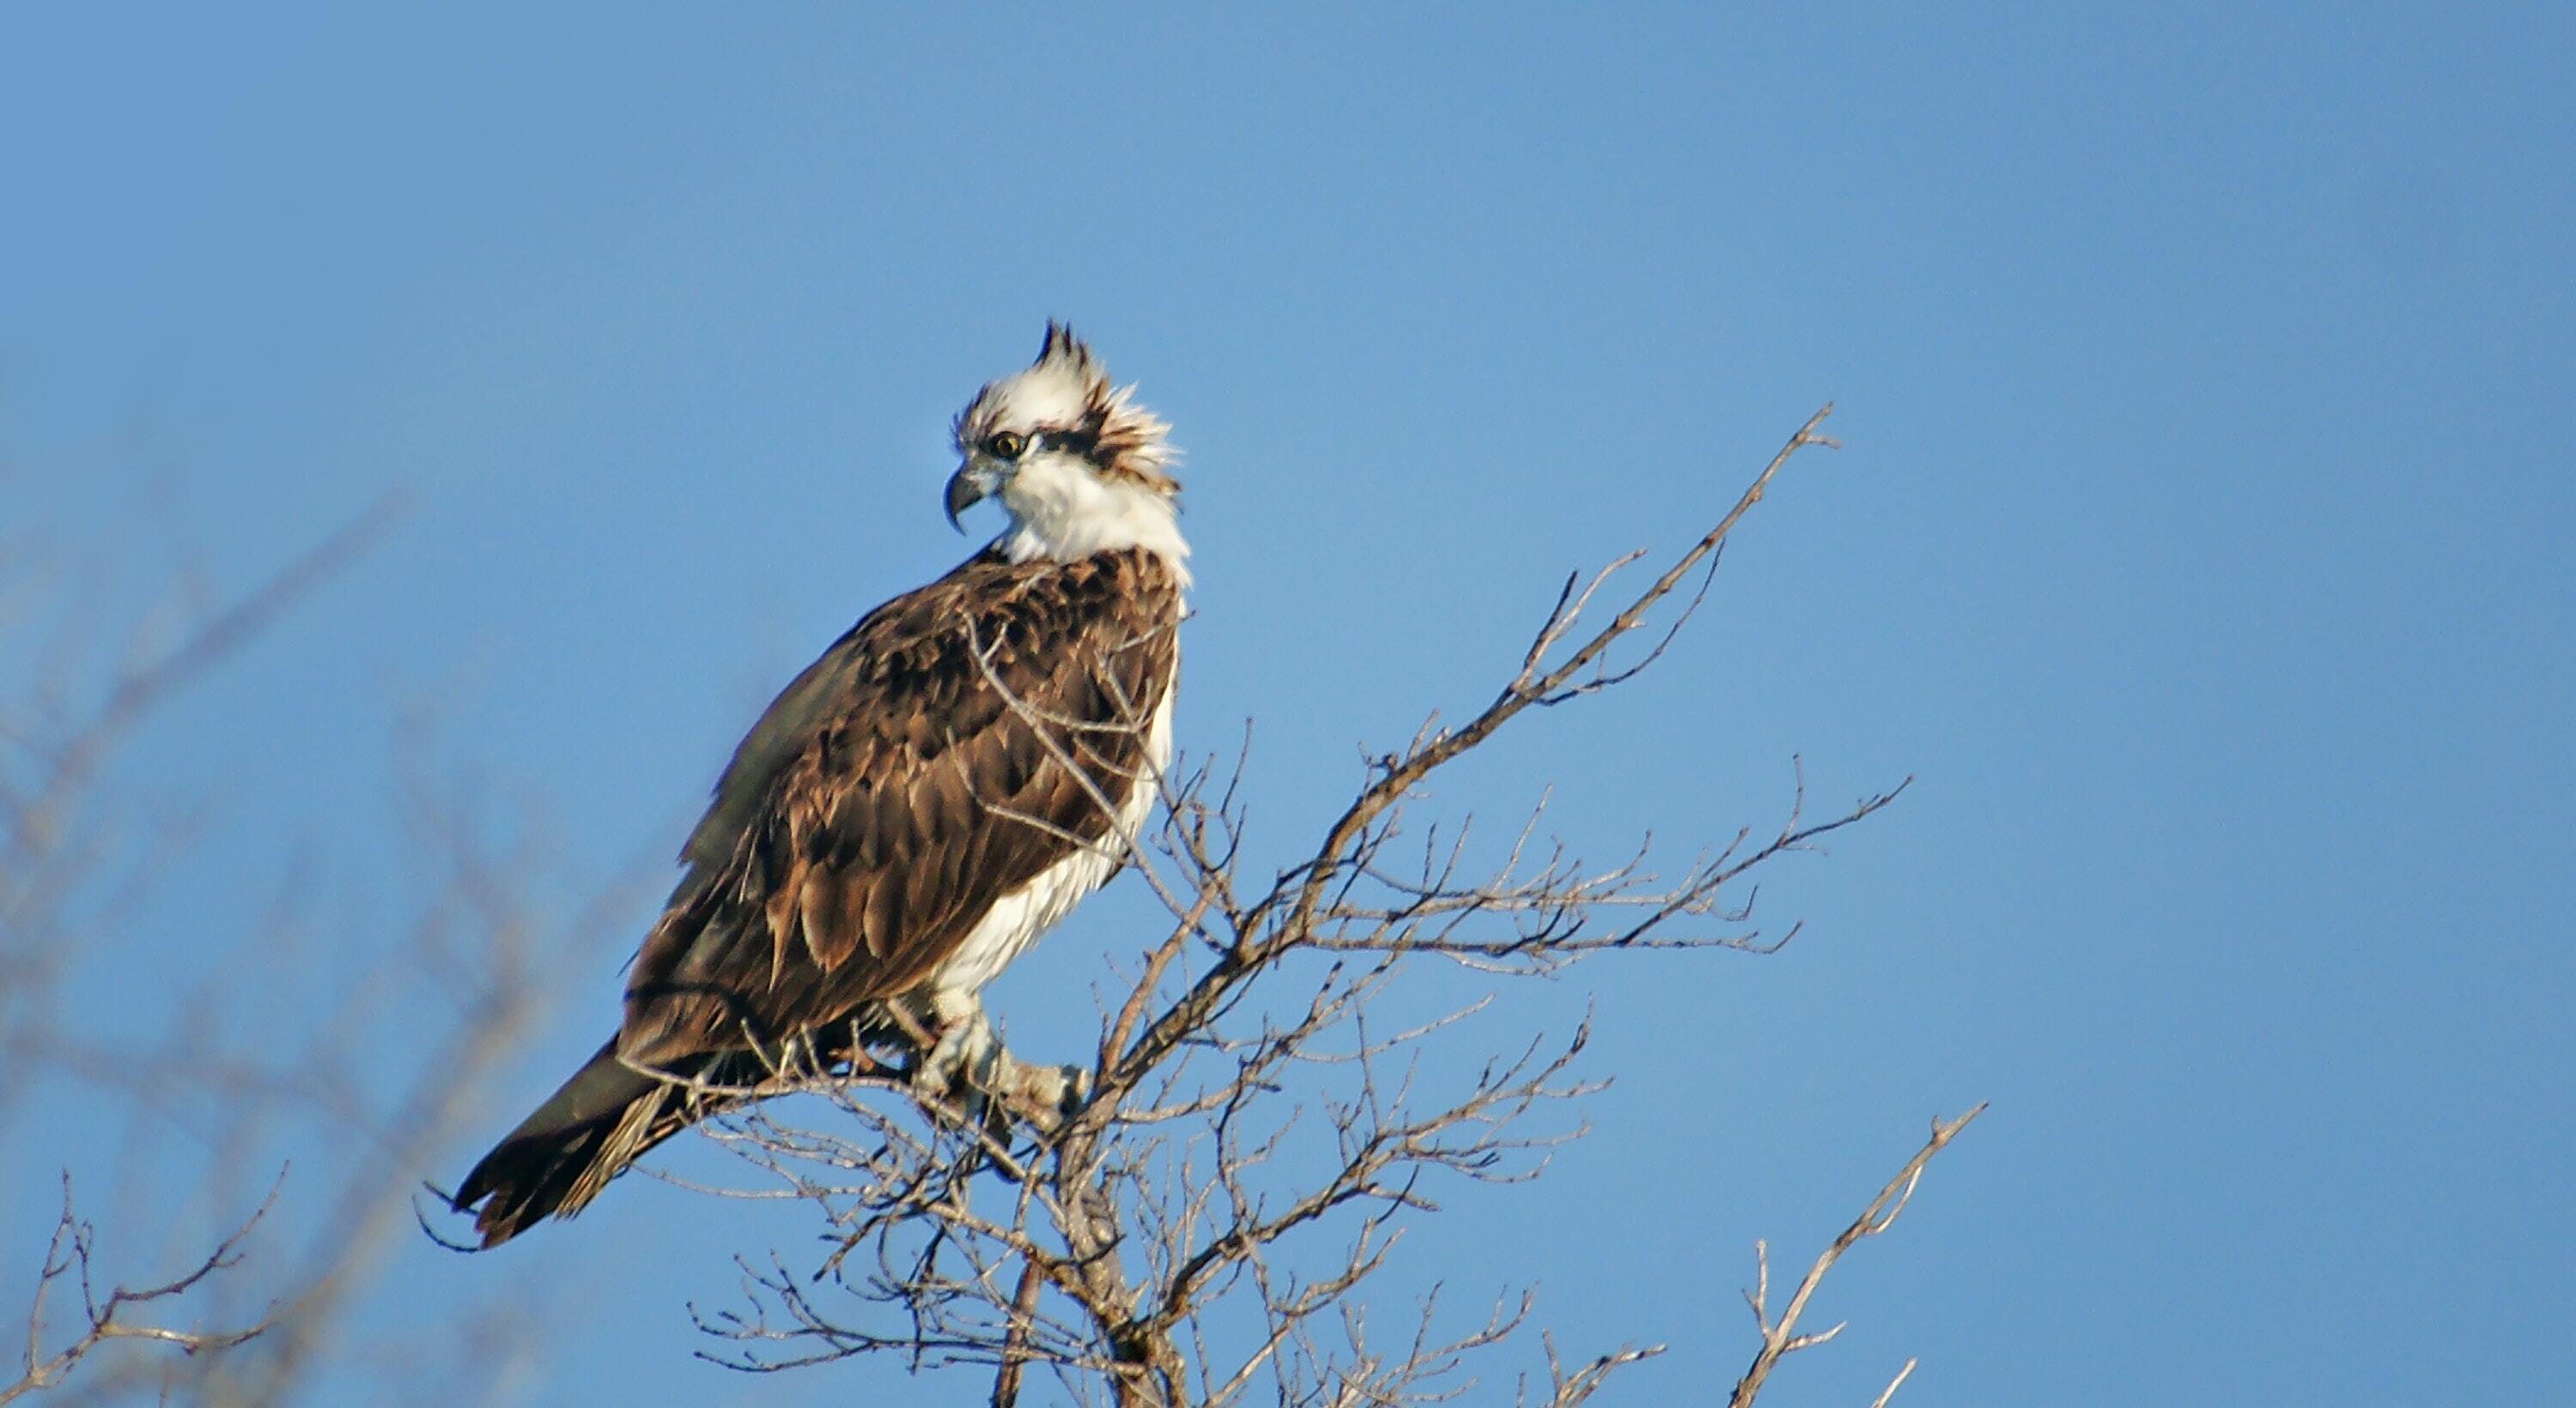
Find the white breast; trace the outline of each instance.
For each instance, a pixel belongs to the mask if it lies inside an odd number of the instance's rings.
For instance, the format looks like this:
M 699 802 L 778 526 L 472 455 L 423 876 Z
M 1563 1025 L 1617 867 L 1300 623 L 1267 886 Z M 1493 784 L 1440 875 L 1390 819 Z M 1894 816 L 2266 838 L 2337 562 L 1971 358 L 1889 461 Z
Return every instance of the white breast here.
M 933 973 L 927 986 L 938 991 L 970 995 L 995 977 L 1024 950 L 1112 875 L 1149 815 L 1172 752 L 1171 718 L 1177 687 L 1177 654 L 1174 679 L 1147 725 L 1145 764 L 1120 807 L 1113 832 L 1096 844 L 1075 849 L 1020 888 L 996 903 L 957 949 Z

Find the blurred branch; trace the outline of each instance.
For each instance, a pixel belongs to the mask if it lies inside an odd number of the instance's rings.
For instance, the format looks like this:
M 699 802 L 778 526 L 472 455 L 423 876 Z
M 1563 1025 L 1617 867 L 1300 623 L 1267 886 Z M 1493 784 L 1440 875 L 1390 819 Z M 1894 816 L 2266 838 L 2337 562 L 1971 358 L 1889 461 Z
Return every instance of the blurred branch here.
M 119 960 L 123 944 L 178 941 L 141 931 L 184 838 L 171 833 L 168 798 L 115 807 L 103 778 L 138 726 L 281 621 L 381 541 L 404 512 L 399 493 L 388 495 L 233 602 L 192 610 L 174 643 L 146 647 L 169 629 L 156 608 L 119 643 L 97 591 L 50 586 L 4 625 L 19 637 L 50 610 L 70 648 L 0 698 L 0 1065 L 19 1077 L 0 1086 L 0 1103 L 40 1101 L 74 1078 L 104 1095 L 74 1128 L 42 1127 L 87 1158 L 93 1119 L 131 1118 L 129 1162 L 147 1195 L 114 1212 L 75 1217 L 68 1196 L 32 1292 L 24 1373 L 0 1401 L 65 1387 L 72 1401 L 279 1404 L 310 1396 L 332 1372 L 374 1371 L 390 1339 L 347 1351 L 352 1309 L 385 1269 L 412 1183 L 478 1098 L 482 1082 L 524 1033 L 546 987 L 534 958 L 552 926 L 531 902 L 540 856 L 524 833 L 497 835 L 412 774 L 409 855 L 442 868 L 419 910 L 406 918 L 377 894 L 333 937 L 331 965 L 316 964 L 300 929 L 315 877 L 292 864 L 269 910 L 226 914 L 231 895 L 191 896 L 186 950 L 214 959 L 193 988 L 156 960 L 150 981 L 119 986 L 135 1006 L 108 1019 L 66 1007 L 75 978 Z M 277 1168 L 296 1149 L 296 1183 L 279 1176 L 257 1211 L 180 1276 L 143 1287 L 112 1280 L 103 1248 L 161 1235 L 188 1246 L 187 1209 L 229 1204 L 234 1189 Z M 504 1345 L 534 1322 L 524 1314 L 482 1322 L 472 1303 L 404 1319 L 445 1339 L 444 1360 L 468 1334 Z M 629 891 L 615 888 L 575 915 L 573 928 L 600 929 L 624 920 Z M 393 1396 L 454 1403 L 451 1387 L 429 1377 L 394 1386 Z M 181 1356 L 108 1355 L 105 1347 L 125 1340 L 177 1347 Z M 77 1285 L 81 1322 L 59 1344 L 50 1337 Z M 496 1350 L 453 1374 L 495 1373 Z
M 242 647 L 378 543 L 407 510 L 407 495 L 394 490 L 236 602 L 199 626 L 177 645 L 148 664 L 123 670 L 85 723 L 60 745 L 35 792 L 18 804 L 9 827 L 15 856 L 50 845 L 59 835 L 62 811 L 113 745 L 148 711 Z

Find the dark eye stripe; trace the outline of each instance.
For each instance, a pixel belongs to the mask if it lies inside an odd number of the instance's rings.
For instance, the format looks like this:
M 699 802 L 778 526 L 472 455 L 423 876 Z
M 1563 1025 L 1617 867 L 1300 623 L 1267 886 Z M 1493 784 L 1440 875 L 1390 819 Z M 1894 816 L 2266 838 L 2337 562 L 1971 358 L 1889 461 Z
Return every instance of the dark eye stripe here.
M 994 458 L 1015 460 L 1034 450 L 1049 450 L 1071 453 L 1086 459 L 1094 459 L 1101 439 L 1097 433 L 1078 429 L 1065 430 L 1043 430 L 1024 437 L 1015 432 L 998 432 L 983 438 L 979 447 Z
M 1073 453 L 1087 459 L 1093 456 L 1098 447 L 1099 439 L 1097 434 L 1080 430 L 1052 430 L 1039 432 L 1033 442 L 1036 447 Z

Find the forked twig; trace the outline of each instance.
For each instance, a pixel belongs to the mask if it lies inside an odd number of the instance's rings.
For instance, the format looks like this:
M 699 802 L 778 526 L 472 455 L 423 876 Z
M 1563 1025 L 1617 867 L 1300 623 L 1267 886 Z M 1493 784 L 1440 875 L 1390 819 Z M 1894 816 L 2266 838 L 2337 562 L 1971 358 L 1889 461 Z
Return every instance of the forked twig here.
M 239 1264 L 241 1244 L 274 1206 L 281 1178 L 258 1208 L 193 1267 L 170 1280 L 140 1287 L 112 1286 L 102 1297 L 94 1283 L 95 1228 L 76 1213 L 70 1174 L 62 1175 L 62 1208 L 42 1264 L 27 1323 L 22 1376 L 14 1383 L 0 1384 L 0 1405 L 56 1386 L 91 1353 L 113 1341 L 131 1340 L 165 1344 L 187 1355 L 230 1349 L 258 1337 L 270 1327 L 267 1320 L 232 1330 L 196 1330 L 134 1320 L 131 1311 L 185 1296 L 210 1278 Z M 43 1349 L 51 1291 L 64 1281 L 77 1288 L 83 1325 L 78 1335 L 51 1353 Z

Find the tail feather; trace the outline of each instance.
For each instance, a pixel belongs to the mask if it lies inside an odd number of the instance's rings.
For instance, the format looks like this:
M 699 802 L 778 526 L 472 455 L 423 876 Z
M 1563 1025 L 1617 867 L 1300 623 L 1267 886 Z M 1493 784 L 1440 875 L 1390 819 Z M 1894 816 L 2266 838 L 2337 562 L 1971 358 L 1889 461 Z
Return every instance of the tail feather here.
M 470 1170 L 450 1200 L 457 1212 L 474 1211 L 483 1249 L 499 1246 L 547 1217 L 573 1217 L 637 1159 L 678 1132 L 729 1107 L 793 1086 L 757 1052 L 746 1049 L 704 1053 L 672 1061 L 658 1076 L 621 1060 L 614 1038 Z M 876 1014 L 864 1014 L 847 1024 L 802 1038 L 803 1070 L 871 1069 L 862 1042 L 889 1031 Z
M 458 1187 L 451 1201 L 460 1213 L 481 1204 L 475 1227 L 486 1249 L 501 1244 L 548 1216 L 571 1217 L 591 1201 L 610 1181 L 649 1149 L 729 1102 L 695 1092 L 681 1081 L 697 1074 L 694 1061 L 669 1073 L 680 1080 L 658 1078 L 621 1062 L 613 1040 L 483 1158 Z

